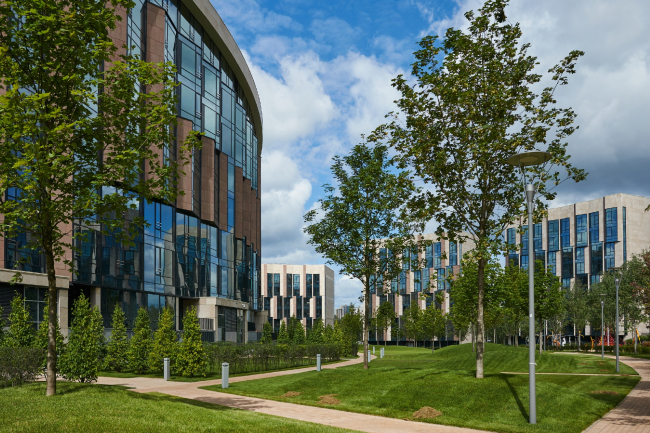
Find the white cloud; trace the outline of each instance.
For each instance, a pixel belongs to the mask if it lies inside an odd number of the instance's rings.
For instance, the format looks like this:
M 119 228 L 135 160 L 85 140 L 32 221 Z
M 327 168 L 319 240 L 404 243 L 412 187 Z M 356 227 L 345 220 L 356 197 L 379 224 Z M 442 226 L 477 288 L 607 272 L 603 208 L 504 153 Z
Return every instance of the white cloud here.
M 321 60 L 311 51 L 294 56 L 285 56 L 278 59 L 280 77 L 275 77 L 268 72 L 253 64 L 251 68 L 261 100 L 264 116 L 264 134 L 265 148 L 268 144 L 275 148 L 285 148 L 296 140 L 314 133 L 334 118 L 337 113 L 335 105 L 325 91 L 318 73 L 321 68 Z
M 360 305 L 359 297 L 361 296 L 363 288 L 362 283 L 358 280 L 346 275 L 340 275 L 335 281 L 335 308 L 352 303 L 356 306 Z

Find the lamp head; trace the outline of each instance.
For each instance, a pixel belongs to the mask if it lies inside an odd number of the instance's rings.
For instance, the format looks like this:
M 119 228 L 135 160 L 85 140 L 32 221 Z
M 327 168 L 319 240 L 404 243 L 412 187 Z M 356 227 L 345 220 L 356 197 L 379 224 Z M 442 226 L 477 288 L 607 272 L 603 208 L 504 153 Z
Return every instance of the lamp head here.
M 525 152 L 514 155 L 508 158 L 506 162 L 510 165 L 517 167 L 524 167 L 529 166 L 540 165 L 552 159 L 552 155 L 550 153 L 538 151 L 534 151 L 530 152 Z

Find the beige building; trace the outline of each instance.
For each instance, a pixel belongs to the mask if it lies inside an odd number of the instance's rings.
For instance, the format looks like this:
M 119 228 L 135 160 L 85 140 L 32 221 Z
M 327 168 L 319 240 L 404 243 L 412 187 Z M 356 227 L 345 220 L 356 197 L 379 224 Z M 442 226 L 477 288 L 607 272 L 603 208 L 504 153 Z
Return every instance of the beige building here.
M 433 241 L 431 245 L 417 255 L 418 260 L 425 259 L 426 265 L 420 270 L 411 269 L 410 262 L 407 257 L 404 261 L 403 271 L 398 278 L 390 282 L 385 282 L 383 293 L 371 293 L 370 304 L 373 314 L 385 302 L 389 302 L 394 305 L 396 317 L 401 321 L 405 310 L 417 302 L 423 310 L 432 303 L 437 292 L 444 293 L 443 311 L 448 312 L 450 307 L 449 291 L 450 287 L 449 279 L 460 273 L 460 265 L 464 254 L 475 248 L 474 241 L 467 240 L 463 243 L 456 243 L 440 238 L 432 232 L 417 238 Z M 382 335 L 376 335 L 377 341 L 389 340 L 393 339 L 390 328 Z M 362 310 L 366 304 L 362 303 Z
M 334 294 L 334 271 L 325 265 L 262 264 L 261 277 L 261 297 L 264 311 L 268 313 L 268 319 L 273 326 L 274 332 L 279 330 L 281 320 L 286 320 L 293 316 L 300 320 L 306 329 L 311 329 L 315 320 L 321 319 L 324 325 L 334 325 Z
M 568 287 L 578 279 L 586 288 L 599 281 L 601 275 L 608 270 L 620 266 L 626 261 L 650 248 L 650 212 L 644 212 L 650 204 L 650 198 L 619 193 L 596 199 L 550 209 L 547 216 L 540 223 L 534 224 L 534 245 L 536 260 L 542 260 L 561 281 L 564 287 Z M 513 245 L 522 245 L 522 249 L 512 249 L 505 260 L 507 264 L 514 263 L 526 268 L 529 262 L 528 253 L 528 232 L 517 233 L 517 227 L 521 224 L 525 229 L 527 220 L 523 216 L 521 222 L 506 229 L 506 240 Z M 640 327 L 640 331 L 649 332 Z

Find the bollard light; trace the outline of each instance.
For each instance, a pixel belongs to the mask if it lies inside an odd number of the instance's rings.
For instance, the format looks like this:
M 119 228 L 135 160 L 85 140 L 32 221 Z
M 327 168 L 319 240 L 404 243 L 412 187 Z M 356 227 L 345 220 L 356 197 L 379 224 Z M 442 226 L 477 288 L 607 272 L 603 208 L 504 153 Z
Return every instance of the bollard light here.
M 321 372 L 321 354 L 317 354 L 317 359 L 316 357 L 317 365 L 317 371 Z
M 229 387 L 229 364 L 227 363 L 222 363 L 222 388 L 224 389 Z
M 370 354 L 371 356 L 370 350 L 368 350 L 368 362 L 372 361 L 371 360 Z
M 372 349 L 372 353 L 374 356 L 375 352 L 375 346 L 373 346 Z
M 164 380 L 167 381 L 170 379 L 170 358 L 164 358 Z

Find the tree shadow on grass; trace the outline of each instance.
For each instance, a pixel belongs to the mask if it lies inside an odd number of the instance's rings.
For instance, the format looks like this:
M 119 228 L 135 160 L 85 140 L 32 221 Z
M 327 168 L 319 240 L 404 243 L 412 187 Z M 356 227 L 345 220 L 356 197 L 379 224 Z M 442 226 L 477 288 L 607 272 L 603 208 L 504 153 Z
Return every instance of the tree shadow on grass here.
M 500 375 L 510 390 L 514 398 L 522 416 L 524 420 L 528 420 L 530 414 L 526 410 L 520 398 L 519 397 L 515 388 L 511 383 L 510 380 L 513 376 L 511 375 Z

